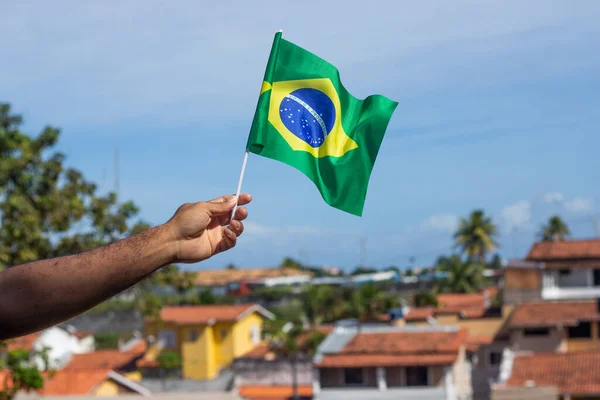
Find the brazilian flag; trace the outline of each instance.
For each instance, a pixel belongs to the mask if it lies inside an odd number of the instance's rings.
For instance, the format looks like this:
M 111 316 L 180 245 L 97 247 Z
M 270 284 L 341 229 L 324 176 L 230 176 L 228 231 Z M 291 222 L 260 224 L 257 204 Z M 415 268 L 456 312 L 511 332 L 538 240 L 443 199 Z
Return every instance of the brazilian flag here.
M 247 145 L 250 152 L 285 163 L 298 169 L 314 182 L 327 204 L 355 215 L 362 215 L 370 175 L 389 121 L 398 103 L 379 95 L 372 95 L 361 101 L 354 97 L 342 86 L 338 70 L 326 61 L 282 38 L 282 32 L 277 32 L 273 43 Z

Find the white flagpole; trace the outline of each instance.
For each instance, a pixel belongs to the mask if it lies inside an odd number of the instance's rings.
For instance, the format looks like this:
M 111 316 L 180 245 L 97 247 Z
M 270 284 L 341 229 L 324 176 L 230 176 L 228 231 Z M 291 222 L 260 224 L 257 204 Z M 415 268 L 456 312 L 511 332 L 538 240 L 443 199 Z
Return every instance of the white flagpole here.
M 247 162 L 248 157 L 249 153 L 247 148 L 244 154 L 244 155 L 244 156 L 242 165 L 238 181 L 236 192 L 236 204 L 233 209 L 231 215 L 231 219 L 232 221 L 234 217 L 238 207 L 238 201 L 240 194 L 243 180 Z
M 235 216 L 235 214 L 238 208 L 238 201 L 241 190 L 243 180 L 247 162 L 249 152 L 247 148 L 244 154 L 244 156 L 240 173 L 237 186 L 235 197 L 236 197 L 236 204 L 233 209 L 232 211 L 231 218 L 229 219 L 233 220 Z M 277 31 L 283 33 L 281 29 Z

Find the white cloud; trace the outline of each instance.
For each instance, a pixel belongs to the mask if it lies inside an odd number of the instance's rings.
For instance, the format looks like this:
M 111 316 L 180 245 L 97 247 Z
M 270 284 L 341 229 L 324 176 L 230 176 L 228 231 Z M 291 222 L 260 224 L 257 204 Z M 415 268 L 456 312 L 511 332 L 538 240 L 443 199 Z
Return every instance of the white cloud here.
M 438 214 L 429 217 L 421 223 L 421 228 L 424 230 L 433 230 L 451 233 L 455 231 L 457 227 L 458 223 L 458 216 L 451 214 Z
M 245 223 L 244 221 L 244 231 L 246 234 L 259 235 L 264 235 L 274 233 L 274 229 L 264 225 L 254 222 L 250 221 L 246 221 Z
M 532 214 L 531 213 L 531 205 L 529 201 L 521 200 L 511 205 L 504 207 L 501 212 L 503 218 L 508 228 L 515 228 L 522 227 L 526 225 L 530 222 Z
M 546 203 L 561 203 L 565 201 L 564 195 L 562 193 L 556 192 L 552 192 L 544 195 L 543 200 Z
M 593 208 L 593 202 L 590 198 L 576 197 L 573 199 L 565 202 L 565 207 L 569 212 L 578 213 L 590 212 Z

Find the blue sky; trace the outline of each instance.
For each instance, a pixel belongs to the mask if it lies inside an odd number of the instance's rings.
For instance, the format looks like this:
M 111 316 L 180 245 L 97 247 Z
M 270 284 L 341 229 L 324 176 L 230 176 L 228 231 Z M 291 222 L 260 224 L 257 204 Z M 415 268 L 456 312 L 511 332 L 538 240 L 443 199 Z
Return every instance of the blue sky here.
M 329 2 L 243 1 L 200 2 L 194 1 L 74 1 L 21 1 L 4 4 L 0 22 L 0 34 L 5 40 L 0 52 L 0 100 L 9 102 L 26 118 L 26 132 L 36 134 L 46 123 L 63 128 L 60 150 L 68 155 L 68 164 L 80 169 L 104 191 L 113 189 L 113 152 L 120 147 L 120 198 L 133 200 L 141 207 L 143 219 L 155 224 L 165 221 L 181 203 L 206 199 L 234 191 L 249 127 L 274 31 L 284 29 L 284 37 L 338 66 L 345 87 L 358 98 L 378 92 L 400 102 L 387 132 L 372 177 L 362 219 L 326 206 L 313 184 L 293 168 L 251 154 L 243 189 L 254 195 L 246 231 L 236 249 L 192 268 L 216 268 L 232 262 L 244 267 L 275 266 L 286 254 L 308 263 L 352 267 L 360 263 L 360 239 L 366 239 L 366 264 L 406 266 L 411 255 L 419 265 L 431 263 L 438 255 L 450 253 L 456 220 L 478 207 L 490 214 L 501 229 L 501 253 L 510 259 L 525 254 L 542 222 L 555 212 L 567 219 L 576 237 L 594 236 L 592 217 L 600 212 L 599 166 L 600 127 L 600 1 L 427 1 Z

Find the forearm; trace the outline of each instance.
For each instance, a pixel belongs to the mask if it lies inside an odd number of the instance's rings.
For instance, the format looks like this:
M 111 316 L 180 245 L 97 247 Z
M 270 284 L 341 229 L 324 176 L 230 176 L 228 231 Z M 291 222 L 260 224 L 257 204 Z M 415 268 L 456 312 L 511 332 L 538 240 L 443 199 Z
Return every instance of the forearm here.
M 0 339 L 18 336 L 39 330 L 61 322 L 89 309 L 130 287 L 162 266 L 173 262 L 176 253 L 174 242 L 166 224 L 126 239 L 121 240 L 95 250 L 76 255 L 34 262 L 8 269 L 0 274 Z

